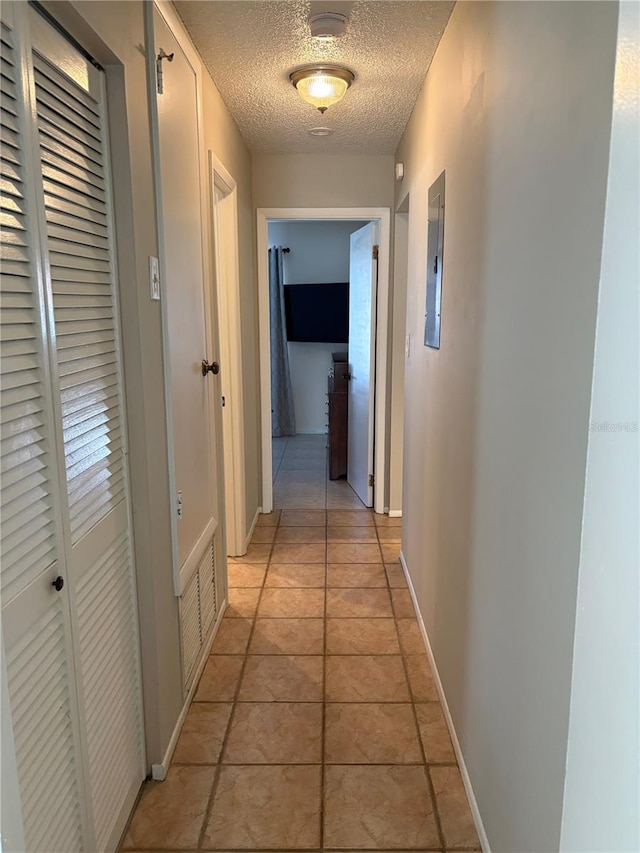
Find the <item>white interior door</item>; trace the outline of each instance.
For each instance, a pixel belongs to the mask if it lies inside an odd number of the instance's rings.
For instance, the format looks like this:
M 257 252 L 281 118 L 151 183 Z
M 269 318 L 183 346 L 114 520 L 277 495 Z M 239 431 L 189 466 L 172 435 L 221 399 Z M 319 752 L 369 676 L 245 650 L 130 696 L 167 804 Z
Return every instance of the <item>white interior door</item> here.
M 2 256 L 2 614 L 8 685 L 26 850 L 114 850 L 144 776 L 136 596 L 131 548 L 124 405 L 111 210 L 104 75 L 26 3 L 3 8 L 2 143 L 3 211 Z
M 242 350 L 239 293 L 237 194 L 235 181 L 218 160 L 212 156 L 214 257 L 220 354 L 225 368 L 220 374 L 223 405 L 223 457 L 225 504 L 225 527 L 228 556 L 237 556 L 247 553 L 247 537 L 245 479 L 243 394 L 242 385 Z
M 349 315 L 349 369 L 350 373 L 348 411 L 348 449 L 347 480 L 366 507 L 373 506 L 374 439 L 376 299 L 377 293 L 377 223 L 371 222 L 350 235 Z
M 75 696 L 69 584 L 57 592 L 51 584 L 66 574 L 59 485 L 62 478 L 58 465 L 46 327 L 42 320 L 46 312 L 37 220 L 38 199 L 29 154 L 34 129 L 29 126 L 29 93 L 23 73 L 28 50 L 13 19 L 16 10 L 13 4 L 2 5 L 2 113 L 0 248 L 2 257 L 0 330 L 1 510 L 2 561 L 1 565 L 2 625 L 6 658 L 7 680 L 25 850 L 84 849 L 91 838 L 88 816 L 82 797 L 84 764 L 81 756 L 79 711 Z
M 212 626 L 216 611 L 215 565 L 224 557 L 221 552 L 222 534 L 219 523 L 219 499 L 216 455 L 217 425 L 221 397 L 219 376 L 209 372 L 203 376 L 202 362 L 214 363 L 211 314 L 211 282 L 205 282 L 202 193 L 207 184 L 202 181 L 198 111 L 198 81 L 195 69 L 158 9 L 153 6 L 154 54 L 173 56 L 159 61 L 162 83 L 156 97 L 160 211 L 162 239 L 162 273 L 165 331 L 169 378 L 168 394 L 171 429 L 171 460 L 175 490 L 174 558 L 176 565 L 176 593 L 181 596 L 184 682 L 189 683 L 202 645 Z

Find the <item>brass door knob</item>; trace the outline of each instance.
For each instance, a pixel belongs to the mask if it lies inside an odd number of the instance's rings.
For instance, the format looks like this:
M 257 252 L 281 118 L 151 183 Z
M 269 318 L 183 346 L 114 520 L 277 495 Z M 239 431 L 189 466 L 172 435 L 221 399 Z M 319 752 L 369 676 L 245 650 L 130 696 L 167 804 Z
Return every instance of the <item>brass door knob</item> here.
M 207 360 L 203 359 L 201 363 L 201 368 L 203 377 L 206 377 L 207 373 L 210 372 L 216 375 L 219 373 L 220 368 L 219 363 L 215 361 L 209 364 Z

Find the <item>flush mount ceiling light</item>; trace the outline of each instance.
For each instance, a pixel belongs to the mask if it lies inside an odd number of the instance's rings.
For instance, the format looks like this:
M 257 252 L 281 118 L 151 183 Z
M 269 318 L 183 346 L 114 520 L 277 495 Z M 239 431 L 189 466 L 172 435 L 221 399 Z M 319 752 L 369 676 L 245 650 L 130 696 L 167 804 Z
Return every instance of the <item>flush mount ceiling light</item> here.
M 337 66 L 315 65 L 298 69 L 290 74 L 290 80 L 302 98 L 323 113 L 331 106 L 339 102 L 343 97 L 355 78 L 354 74 L 346 68 Z

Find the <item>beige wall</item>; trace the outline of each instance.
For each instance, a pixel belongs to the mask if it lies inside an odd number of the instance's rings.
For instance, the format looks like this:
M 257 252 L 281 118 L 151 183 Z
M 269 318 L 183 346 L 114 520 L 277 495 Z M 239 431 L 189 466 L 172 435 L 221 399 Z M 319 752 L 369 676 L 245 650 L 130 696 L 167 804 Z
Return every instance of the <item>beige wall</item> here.
M 251 525 L 260 504 L 260 472 L 261 468 L 259 396 L 256 389 L 259 374 L 257 300 L 255 261 L 255 239 L 256 221 L 252 204 L 251 165 L 250 155 L 236 124 L 226 107 L 217 89 L 205 70 L 203 80 L 203 96 L 204 142 L 207 149 L 212 150 L 237 182 L 241 332 L 243 357 L 242 367 L 244 419 L 246 512 L 247 526 Z M 211 222 L 208 226 L 211 235 Z
M 254 154 L 252 159 L 253 165 L 253 199 L 255 208 L 278 207 L 391 207 L 393 203 L 393 156 L 384 155 Z
M 617 7 L 614 3 L 459 2 L 455 7 L 396 157 L 406 165 L 398 201 L 410 192 L 407 318 L 412 347 L 406 365 L 403 548 L 492 851 L 557 851 L 559 847 L 595 324 L 610 130 Z M 423 347 L 428 186 L 445 170 L 446 178 L 441 349 Z
M 561 850 L 575 853 L 640 850 L 640 623 L 638 618 L 640 549 L 639 534 L 639 432 L 640 346 L 639 335 L 640 215 L 640 4 L 627 2 L 620 4 L 613 121 L 598 311 L 580 565 Z

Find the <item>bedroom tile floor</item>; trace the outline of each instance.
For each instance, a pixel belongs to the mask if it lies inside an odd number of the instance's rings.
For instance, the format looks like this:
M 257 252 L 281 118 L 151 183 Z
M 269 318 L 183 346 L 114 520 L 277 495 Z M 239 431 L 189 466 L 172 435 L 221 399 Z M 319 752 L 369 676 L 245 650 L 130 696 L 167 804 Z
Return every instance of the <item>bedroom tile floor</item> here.
M 294 499 L 288 507 L 287 480 L 304 494 L 304 477 L 284 477 L 278 497 L 284 506 L 260 518 L 247 556 L 229 560 L 229 604 L 198 686 L 165 781 L 146 783 L 121 848 L 127 851 L 362 851 L 457 851 L 481 849 L 400 563 L 400 521 L 349 506 L 335 506 L 326 483 L 322 507 Z M 281 466 L 296 461 L 288 448 L 317 460 L 316 441 L 286 443 L 276 478 L 299 469 Z M 323 488 L 312 465 L 306 472 L 318 496 Z
M 327 435 L 297 435 L 290 438 L 273 438 L 273 445 L 274 508 L 278 509 L 289 508 L 314 510 L 321 509 L 364 509 L 363 504 L 345 480 L 329 480 L 327 474 Z

